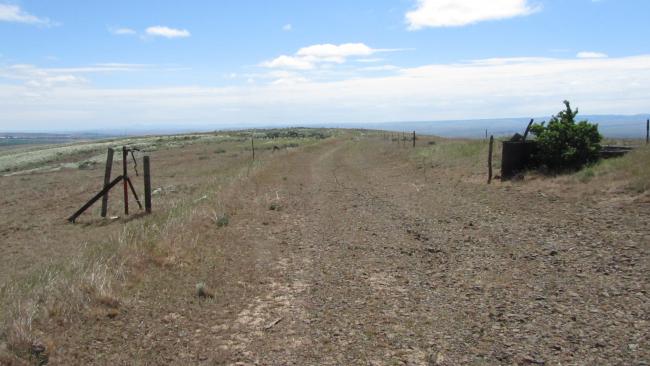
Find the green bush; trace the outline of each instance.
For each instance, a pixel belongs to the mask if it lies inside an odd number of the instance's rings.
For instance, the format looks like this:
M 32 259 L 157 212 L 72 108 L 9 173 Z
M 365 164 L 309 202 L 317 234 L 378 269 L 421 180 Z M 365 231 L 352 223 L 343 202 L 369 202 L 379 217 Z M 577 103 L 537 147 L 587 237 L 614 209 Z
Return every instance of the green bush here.
M 572 110 L 569 101 L 564 101 L 566 109 L 553 116 L 547 125 L 543 124 L 532 124 L 530 132 L 536 136 L 537 150 L 533 157 L 536 162 L 552 171 L 557 171 L 577 169 L 587 164 L 597 161 L 600 155 L 602 137 L 598 131 L 598 125 L 590 123 L 586 120 L 576 123 L 575 119 L 579 110 Z

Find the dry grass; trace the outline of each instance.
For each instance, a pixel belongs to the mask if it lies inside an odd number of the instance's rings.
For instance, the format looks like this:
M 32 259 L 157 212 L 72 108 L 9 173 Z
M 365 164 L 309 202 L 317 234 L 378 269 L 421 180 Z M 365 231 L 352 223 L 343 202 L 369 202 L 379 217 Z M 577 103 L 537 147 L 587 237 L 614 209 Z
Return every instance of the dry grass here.
M 557 273 L 556 260 L 565 259 L 569 270 L 597 269 L 608 249 L 598 242 L 602 221 L 584 227 L 585 238 L 572 236 L 554 221 L 569 220 L 571 228 L 580 226 L 582 200 L 568 200 L 569 205 L 556 205 L 538 194 L 525 194 L 506 183 L 489 185 L 466 178 L 468 172 L 485 170 L 486 142 L 438 140 L 435 146 L 423 142 L 416 148 L 358 138 L 302 147 L 299 153 L 282 153 L 272 161 L 268 149 L 251 165 L 244 150 L 228 147 L 228 152 L 246 156 L 227 166 L 202 170 L 204 165 L 184 166 L 185 174 L 173 171 L 187 185 L 160 194 L 165 208 L 157 207 L 153 215 L 113 224 L 121 229 L 101 245 L 88 244 L 79 258 L 51 268 L 30 287 L 16 288 L 16 302 L 1 294 L 16 315 L 8 316 L 2 339 L 12 348 L 0 346 L 0 364 L 25 360 L 35 363 L 53 351 L 51 363 L 144 364 L 222 364 L 241 361 L 245 351 L 260 355 L 260 364 L 312 364 L 325 363 L 354 364 L 371 359 L 399 363 L 424 361 L 432 340 L 448 334 L 449 344 L 435 344 L 434 360 L 444 358 L 448 364 L 469 364 L 465 355 L 480 355 L 495 363 L 524 363 L 531 351 L 561 344 L 562 354 L 552 353 L 546 363 L 573 356 L 571 326 L 565 338 L 556 334 L 565 319 L 562 314 L 548 314 L 543 295 L 555 288 L 575 288 L 573 272 Z M 583 309 L 583 298 L 621 305 L 618 299 L 597 297 L 600 291 L 579 291 L 581 296 L 560 299 L 582 318 L 596 320 L 601 317 Z M 591 270 L 579 289 L 591 290 L 598 281 L 624 289 L 629 283 L 609 283 L 610 279 L 623 280 L 622 276 L 606 276 Z M 518 315 L 532 326 L 528 329 L 491 319 L 494 308 Z M 621 334 L 632 334 L 617 326 L 607 355 L 628 344 Z M 412 169 L 423 159 L 444 166 L 423 173 Z M 629 214 L 619 223 L 638 244 L 641 232 L 628 224 Z M 61 352 L 47 337 L 53 330 L 68 330 L 65 339 L 57 338 Z M 576 243 L 600 251 L 586 257 L 571 251 Z M 485 341 L 468 351 L 467 344 L 475 341 L 476 329 L 486 329 Z M 201 151 L 191 147 L 184 152 L 195 159 L 215 150 L 213 145 Z M 515 343 L 523 352 L 504 354 L 522 333 L 536 336 Z M 574 328 L 598 331 L 594 339 L 610 329 L 592 323 Z M 386 333 L 400 344 L 379 344 L 374 341 Z M 230 226 L 217 229 L 218 217 L 229 214 Z M 588 338 L 577 351 L 593 355 Z M 552 255 L 545 244 L 549 237 L 555 239 Z M 49 313 L 47 301 L 62 307 Z M 67 322 L 59 327 L 42 328 L 53 322 Z M 522 231 L 535 240 L 524 240 L 516 234 Z M 319 310 L 302 308 L 309 303 L 319 304 Z M 358 329 L 359 333 L 341 334 L 341 329 Z M 640 314 L 635 301 L 629 314 Z M 288 337 L 313 343 L 288 342 Z M 304 352 L 305 359 L 288 359 Z
M 57 346 L 47 338 L 42 330 L 52 324 L 64 326 L 77 323 L 81 318 L 115 318 L 128 298 L 121 296 L 145 277 L 152 266 L 170 267 L 190 265 L 201 260 L 202 254 L 198 241 L 197 226 L 206 221 L 206 216 L 216 221 L 212 224 L 225 226 L 224 219 L 229 217 L 230 208 L 223 204 L 219 194 L 225 186 L 242 184 L 253 171 L 264 165 L 265 154 L 260 154 L 261 158 L 250 164 L 247 157 L 235 158 L 216 176 L 210 171 L 193 171 L 192 188 L 183 194 L 165 197 L 165 204 L 151 215 L 125 221 L 122 230 L 115 235 L 84 244 L 77 254 L 65 261 L 47 265 L 24 278 L 9 281 L 0 288 L 0 364 L 18 364 L 26 360 L 32 363 L 41 363 Z M 314 144 L 318 140 L 309 138 L 286 138 L 281 141 L 269 140 L 259 144 L 265 146 L 273 143 L 285 147 Z M 247 152 L 248 140 L 241 138 L 241 142 L 227 145 L 229 151 Z M 196 289 L 198 296 L 212 297 L 215 293 L 204 285 Z M 221 146 L 217 149 L 199 137 L 199 141 L 206 142 L 208 151 L 225 151 Z M 198 199 L 192 192 L 203 192 Z
M 38 328 L 45 322 L 53 321 L 65 324 L 71 322 L 78 316 L 94 306 L 119 309 L 119 300 L 114 296 L 112 283 L 117 280 L 122 280 L 124 275 L 124 267 L 109 257 L 98 257 L 93 259 L 87 258 L 79 258 L 63 266 L 53 266 L 41 271 L 25 281 L 12 283 L 0 289 L 0 295 L 3 300 L 2 307 L 2 337 L 6 342 L 7 350 L 19 357 L 38 361 L 52 352 L 53 342 L 43 337 Z
M 430 145 L 421 143 L 412 153 L 412 158 L 417 161 L 421 160 L 430 161 L 433 167 L 459 168 L 457 167 L 473 169 L 486 166 L 489 147 L 489 142 L 484 140 L 448 139 L 437 138 L 433 140 L 436 143 Z M 501 146 L 500 141 L 495 140 L 493 154 L 494 170 L 500 169 Z
M 623 157 L 611 159 L 603 160 L 572 175 L 573 180 L 583 183 L 591 182 L 595 180 L 616 181 L 623 182 L 625 189 L 635 193 L 643 193 L 650 190 L 650 147 L 644 146 Z
M 608 188 L 615 186 L 634 194 L 641 194 L 650 191 L 650 147 L 642 146 L 629 154 L 620 158 L 602 160 L 577 172 L 558 176 L 546 176 L 540 173 L 532 171 L 526 174 L 526 180 L 535 181 L 529 186 L 546 190 L 558 185 L 563 186 L 562 190 L 567 190 L 569 186 L 574 186 L 578 184 L 585 184 L 591 187 L 590 191 Z M 482 171 L 487 165 L 488 143 L 483 140 L 446 139 L 434 138 L 435 144 L 427 145 L 423 143 L 410 153 L 411 159 L 421 166 L 427 162 L 426 166 L 455 169 L 465 173 Z M 493 160 L 493 168 L 496 175 L 499 171 L 501 160 L 501 143 L 497 140 L 494 145 Z M 607 144 L 639 146 L 639 140 L 607 140 Z

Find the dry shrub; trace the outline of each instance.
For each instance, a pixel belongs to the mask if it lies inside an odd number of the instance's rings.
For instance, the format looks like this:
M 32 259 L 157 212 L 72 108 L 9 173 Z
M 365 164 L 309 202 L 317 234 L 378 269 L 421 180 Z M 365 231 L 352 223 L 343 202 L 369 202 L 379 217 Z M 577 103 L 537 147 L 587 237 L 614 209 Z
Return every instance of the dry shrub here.
M 100 258 L 93 262 L 89 263 L 76 259 L 65 267 L 50 267 L 21 283 L 14 283 L 1 289 L 2 298 L 9 301 L 2 304 L 3 313 L 2 324 L 2 337 L 6 342 L 8 350 L 21 358 L 38 359 L 46 357 L 50 349 L 39 334 L 38 329 L 39 324 L 50 319 L 60 324 L 70 323 L 87 309 L 98 305 L 115 309 L 119 307 L 120 302 L 112 292 L 112 282 L 120 276 L 121 270 L 109 259 Z

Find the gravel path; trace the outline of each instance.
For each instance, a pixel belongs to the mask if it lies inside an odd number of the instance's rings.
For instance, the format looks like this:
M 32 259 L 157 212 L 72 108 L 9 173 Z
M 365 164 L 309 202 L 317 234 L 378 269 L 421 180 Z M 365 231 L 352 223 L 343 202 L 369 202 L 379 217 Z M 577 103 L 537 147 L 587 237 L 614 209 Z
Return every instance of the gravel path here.
M 83 331 L 71 331 L 60 343 L 58 362 L 145 364 L 374 365 L 646 365 L 650 362 L 649 335 L 650 233 L 648 225 L 650 206 L 646 203 L 613 204 L 605 199 L 580 199 L 533 191 L 524 186 L 498 183 L 488 187 L 475 176 L 445 169 L 423 171 L 407 157 L 408 151 L 377 140 L 356 141 L 339 139 L 270 159 L 244 183 L 227 189 L 232 224 L 220 231 L 197 219 L 197 242 L 204 256 L 190 267 L 160 268 L 141 285 L 116 319 L 88 320 Z M 218 296 L 205 302 L 192 297 L 193 284 L 201 280 L 213 286 Z

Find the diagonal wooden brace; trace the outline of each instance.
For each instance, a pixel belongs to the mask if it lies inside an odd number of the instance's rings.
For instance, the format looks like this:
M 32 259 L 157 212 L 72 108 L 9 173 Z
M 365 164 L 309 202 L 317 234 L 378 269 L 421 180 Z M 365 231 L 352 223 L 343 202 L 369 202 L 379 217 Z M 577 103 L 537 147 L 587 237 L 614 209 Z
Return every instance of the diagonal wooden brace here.
M 124 178 L 123 176 L 119 176 L 113 180 L 110 184 L 106 186 L 97 194 L 92 198 L 76 212 L 71 216 L 68 219 L 69 222 L 74 223 L 77 218 L 90 207 L 98 200 L 108 193 L 112 188 Z

